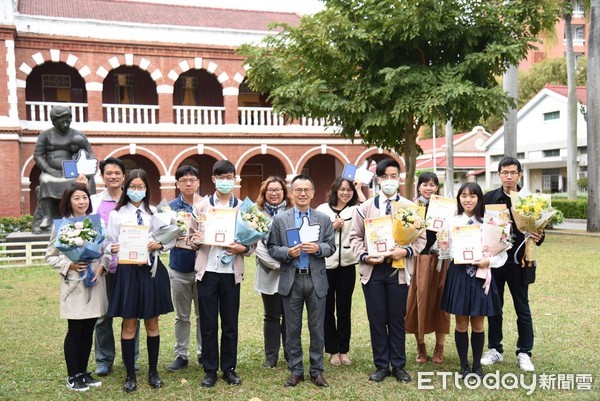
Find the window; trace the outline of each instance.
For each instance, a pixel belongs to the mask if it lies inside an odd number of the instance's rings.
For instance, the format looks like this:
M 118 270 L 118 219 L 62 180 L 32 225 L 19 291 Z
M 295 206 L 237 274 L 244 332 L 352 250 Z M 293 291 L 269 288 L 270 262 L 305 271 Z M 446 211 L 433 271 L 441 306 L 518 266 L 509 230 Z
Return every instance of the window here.
M 517 159 L 521 160 L 524 159 L 525 159 L 525 153 L 523 152 L 518 152 L 517 155 Z
M 560 119 L 560 111 L 554 111 L 552 112 L 544 113 L 544 121 L 547 121 L 556 120 Z
M 42 81 L 43 101 L 71 102 L 71 77 L 68 75 L 42 74 Z
M 491 162 L 498 162 L 505 156 L 503 155 L 492 155 L 490 156 Z
M 195 106 L 198 104 L 197 100 L 196 95 L 198 84 L 198 77 L 181 77 L 181 93 L 182 105 L 187 106 Z
M 560 156 L 560 149 L 551 149 L 547 150 L 544 150 L 543 152 L 543 156 L 546 157 L 555 157 Z
M 574 32 L 573 39 L 584 40 L 585 38 L 585 30 L 584 26 L 579 26 L 575 28 Z
M 115 74 L 115 103 L 120 104 L 134 104 L 133 91 L 133 74 Z
M 577 148 L 578 152 L 578 155 L 582 155 L 587 154 L 587 146 L 581 146 Z
M 558 192 L 562 190 L 562 178 L 560 175 L 560 169 L 556 168 L 552 169 L 542 169 L 542 189 L 544 193 L 553 193 Z

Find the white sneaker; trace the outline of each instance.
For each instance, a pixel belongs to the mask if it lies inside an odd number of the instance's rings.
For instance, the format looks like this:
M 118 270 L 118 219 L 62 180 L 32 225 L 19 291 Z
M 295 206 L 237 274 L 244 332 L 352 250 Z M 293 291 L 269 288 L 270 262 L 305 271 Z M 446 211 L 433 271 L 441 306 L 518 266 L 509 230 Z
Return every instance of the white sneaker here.
M 481 359 L 480 361 L 481 365 L 486 366 L 492 365 L 493 364 L 497 362 L 502 362 L 503 360 L 503 354 L 499 353 L 496 349 L 492 348 L 491 347 L 484 355 Z
M 529 355 L 526 353 L 518 353 L 517 358 L 518 364 L 521 370 L 528 372 L 530 372 L 534 371 L 534 366 Z

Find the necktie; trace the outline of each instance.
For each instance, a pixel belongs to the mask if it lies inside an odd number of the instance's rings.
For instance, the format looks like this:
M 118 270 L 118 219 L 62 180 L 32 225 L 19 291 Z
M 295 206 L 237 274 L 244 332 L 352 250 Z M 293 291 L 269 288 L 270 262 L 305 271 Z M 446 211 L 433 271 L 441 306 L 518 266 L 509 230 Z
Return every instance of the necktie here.
M 143 220 L 141 214 L 141 210 L 139 209 L 136 210 L 137 220 L 137 224 L 141 226 L 142 225 L 144 225 Z
M 391 199 L 387 199 L 386 202 L 386 209 L 385 213 L 386 215 L 390 215 L 392 214 L 392 210 Z
M 471 278 L 472 277 L 476 274 L 477 267 L 473 265 L 467 265 L 466 270 L 467 276 L 468 274 Z M 469 219 L 467 223 L 467 225 L 473 225 L 474 223 L 472 219 Z

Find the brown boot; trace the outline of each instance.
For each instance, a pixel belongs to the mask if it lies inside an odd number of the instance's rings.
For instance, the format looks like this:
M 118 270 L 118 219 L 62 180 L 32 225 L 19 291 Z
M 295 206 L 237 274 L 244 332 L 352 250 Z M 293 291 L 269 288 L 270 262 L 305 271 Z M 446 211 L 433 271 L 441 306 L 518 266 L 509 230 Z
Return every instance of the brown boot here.
M 444 345 L 440 344 L 436 344 L 433 355 L 432 362 L 435 364 L 441 364 L 443 363 L 443 359 Z
M 423 342 L 422 344 L 417 344 L 417 348 L 416 361 L 418 363 L 427 363 L 426 346 Z

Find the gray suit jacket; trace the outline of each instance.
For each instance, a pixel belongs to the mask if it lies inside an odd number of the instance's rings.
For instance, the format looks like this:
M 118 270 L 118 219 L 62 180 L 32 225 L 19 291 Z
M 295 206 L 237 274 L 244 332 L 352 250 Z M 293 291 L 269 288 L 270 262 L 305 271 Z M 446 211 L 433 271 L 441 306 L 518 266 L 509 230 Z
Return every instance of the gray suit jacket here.
M 267 245 L 270 255 L 281 263 L 280 272 L 279 288 L 278 291 L 280 295 L 284 296 L 288 295 L 293 285 L 296 273 L 293 259 L 289 257 L 287 244 L 286 229 L 295 227 L 294 208 L 291 208 L 274 216 L 272 227 L 267 241 Z M 309 263 L 311 271 L 311 276 L 317 297 L 322 297 L 327 294 L 328 284 L 326 273 L 325 258 L 333 254 L 336 249 L 335 244 L 333 227 L 330 218 L 326 215 L 311 208 L 310 211 L 310 224 L 319 224 L 321 227 L 319 238 L 317 242 L 320 248 L 320 254 L 309 254 Z

